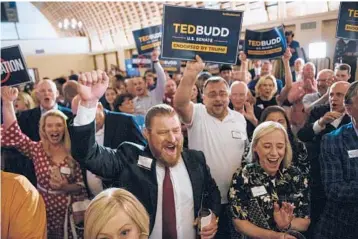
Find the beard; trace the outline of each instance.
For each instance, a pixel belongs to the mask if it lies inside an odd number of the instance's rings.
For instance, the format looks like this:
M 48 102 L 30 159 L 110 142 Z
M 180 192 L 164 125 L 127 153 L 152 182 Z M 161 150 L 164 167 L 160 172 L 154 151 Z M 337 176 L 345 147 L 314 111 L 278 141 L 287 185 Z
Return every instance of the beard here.
M 171 167 L 175 166 L 178 162 L 181 156 L 181 153 L 183 149 L 183 137 L 182 139 L 176 142 L 174 152 L 172 153 L 167 153 L 165 149 L 165 146 L 161 145 L 160 148 L 156 147 L 157 146 L 152 145 L 150 141 L 148 142 L 152 153 L 155 157 L 155 158 L 161 162 L 164 166 Z

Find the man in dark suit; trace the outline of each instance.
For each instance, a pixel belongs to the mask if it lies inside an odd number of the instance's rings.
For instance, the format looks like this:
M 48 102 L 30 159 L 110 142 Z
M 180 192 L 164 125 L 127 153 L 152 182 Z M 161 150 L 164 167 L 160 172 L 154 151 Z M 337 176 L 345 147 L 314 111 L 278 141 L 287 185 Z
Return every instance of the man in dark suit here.
M 201 208 L 207 208 L 211 210 L 211 217 L 207 226 L 202 225 L 201 235 L 207 238 L 214 238 L 217 228 L 216 215 L 220 214 L 220 192 L 206 165 L 204 154 L 198 151 L 183 149 L 183 138 L 180 121 L 178 116 L 172 107 L 162 104 L 152 107 L 146 114 L 146 127 L 144 133 L 149 145 L 144 148 L 132 143 L 124 143 L 115 150 L 98 145 L 95 141 L 95 113 L 98 100 L 104 93 L 108 85 L 109 79 L 105 73 L 99 71 L 80 75 L 79 82 L 79 93 L 81 100 L 73 125 L 69 126 L 70 132 L 72 153 L 73 157 L 89 170 L 102 177 L 119 178 L 120 186 L 124 187 L 135 195 L 148 211 L 150 218 L 150 230 L 151 238 L 160 238 L 173 239 L 180 238 L 193 239 L 197 237 L 192 223 Z
M 261 71 L 261 60 L 253 60 L 253 64 L 254 66 L 253 68 L 249 70 L 250 75 L 251 73 L 251 78 L 252 80 L 256 80 L 260 77 Z
M 358 234 L 357 217 L 358 219 L 358 81 L 351 85 L 346 94 L 345 99 L 345 108 L 352 121 L 351 123 L 345 125 L 323 137 L 321 147 L 321 154 L 319 158 L 323 186 L 327 201 L 319 222 L 315 231 L 315 239 L 322 239 L 320 238 L 331 239 L 341 238 L 350 239 L 356 239 Z
M 59 93 L 54 82 L 50 80 L 41 80 L 36 87 L 36 95 L 38 99 L 40 106 L 33 109 L 27 110 L 22 112 L 17 115 L 17 119 L 20 127 L 23 133 L 27 135 L 31 140 L 36 141 L 40 141 L 39 129 L 39 125 L 40 119 L 42 114 L 49 110 L 57 109 L 63 112 L 66 116 L 71 117 L 72 115 L 71 110 L 67 108 L 61 106 L 56 103 L 56 99 Z M 32 161 L 14 149 L 4 149 L 9 151 L 8 153 L 12 154 L 12 158 L 16 158 L 16 160 L 5 160 L 5 171 L 21 174 L 27 177 L 32 184 L 36 185 L 36 178 Z
M 300 129 L 297 136 L 301 141 L 305 142 L 308 150 L 311 164 L 311 215 L 310 234 L 317 223 L 324 208 L 326 200 L 324 194 L 320 174 L 320 169 L 318 159 L 320 152 L 320 148 L 321 138 L 326 134 L 350 122 L 350 117 L 345 113 L 344 102 L 344 97 L 349 87 L 349 83 L 345 82 L 336 82 L 331 87 L 329 93 L 329 105 L 319 105 L 313 108 L 304 127 Z
M 126 141 L 145 146 L 146 142 L 133 116 L 125 113 L 114 112 L 104 109 L 101 103 L 98 103 L 96 111 L 96 130 L 95 139 L 98 144 L 112 149 L 116 149 L 119 145 Z M 118 181 L 111 179 L 101 179 L 92 173 L 87 171 L 83 167 L 83 176 L 86 187 L 89 195 L 95 196 L 99 193 L 105 188 L 114 187 L 118 186 Z M 72 101 L 72 113 L 76 116 L 80 99 L 80 98 L 77 94 Z

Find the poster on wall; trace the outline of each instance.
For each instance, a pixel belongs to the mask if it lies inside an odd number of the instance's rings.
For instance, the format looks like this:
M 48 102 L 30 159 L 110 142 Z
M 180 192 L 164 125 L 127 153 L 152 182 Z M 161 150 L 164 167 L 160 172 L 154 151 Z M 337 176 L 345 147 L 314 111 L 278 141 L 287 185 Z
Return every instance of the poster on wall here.
M 23 56 L 19 44 L 14 46 L 10 46 L 1 48 L 1 86 L 13 86 L 26 83 L 31 81 L 27 68 L 25 60 Z
M 287 47 L 287 45 L 283 30 L 283 26 L 279 26 L 266 31 L 258 31 L 246 30 L 245 35 L 244 51 L 249 59 L 270 59 L 279 57 L 283 55 Z
M 338 16 L 337 26 L 336 33 L 336 38 L 340 38 L 354 40 L 358 40 L 358 2 L 341 2 L 340 5 Z
M 133 31 L 133 35 L 138 53 L 140 55 L 151 52 L 154 50 L 152 49 L 159 47 L 161 44 L 162 33 L 161 29 L 161 25 L 156 25 L 158 26 L 153 26 Z
M 164 5 L 163 20 L 162 53 L 162 58 L 186 60 L 191 60 L 195 58 L 195 55 L 199 55 L 205 62 L 213 62 L 231 64 L 235 64 L 237 59 L 238 51 L 238 45 L 243 16 L 243 12 L 235 11 L 195 8 L 183 7 Z

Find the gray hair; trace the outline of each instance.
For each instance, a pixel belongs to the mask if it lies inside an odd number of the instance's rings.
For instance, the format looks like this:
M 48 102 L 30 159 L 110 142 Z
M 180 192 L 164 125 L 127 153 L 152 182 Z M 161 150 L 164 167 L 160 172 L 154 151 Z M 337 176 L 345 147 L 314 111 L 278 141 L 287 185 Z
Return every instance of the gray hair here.
M 224 82 L 228 91 L 229 91 L 230 86 L 229 85 L 225 79 L 219 76 L 213 76 L 211 77 L 204 83 L 203 90 L 204 91 L 208 84 L 215 83 Z

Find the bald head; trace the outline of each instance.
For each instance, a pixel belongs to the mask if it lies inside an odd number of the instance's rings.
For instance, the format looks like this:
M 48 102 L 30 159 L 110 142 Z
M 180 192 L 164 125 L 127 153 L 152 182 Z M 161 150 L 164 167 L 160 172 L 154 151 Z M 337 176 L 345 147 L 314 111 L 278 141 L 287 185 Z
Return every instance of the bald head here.
M 329 100 L 331 111 L 335 111 L 343 113 L 344 112 L 345 112 L 344 102 L 344 98 L 347 92 L 349 87 L 350 87 L 350 83 L 344 81 L 340 81 L 335 83 L 330 87 L 329 96 Z

